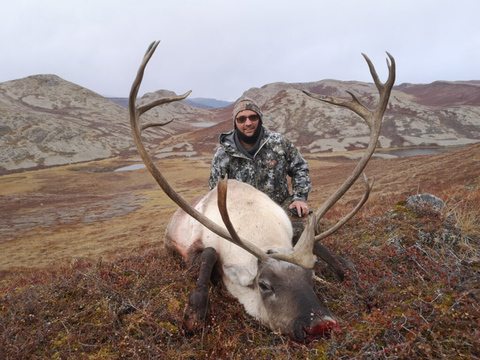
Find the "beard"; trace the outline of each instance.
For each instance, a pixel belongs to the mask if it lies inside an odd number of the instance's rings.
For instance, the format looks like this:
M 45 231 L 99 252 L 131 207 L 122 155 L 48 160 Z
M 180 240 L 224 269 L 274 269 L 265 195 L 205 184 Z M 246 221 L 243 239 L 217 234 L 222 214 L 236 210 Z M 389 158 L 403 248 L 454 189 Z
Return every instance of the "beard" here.
M 261 133 L 262 125 L 261 121 L 259 121 L 258 125 L 253 135 L 252 136 L 248 136 L 244 134 L 236 128 L 237 131 L 236 131 L 239 138 L 239 139 L 245 143 L 250 144 L 255 144 L 259 137 Z

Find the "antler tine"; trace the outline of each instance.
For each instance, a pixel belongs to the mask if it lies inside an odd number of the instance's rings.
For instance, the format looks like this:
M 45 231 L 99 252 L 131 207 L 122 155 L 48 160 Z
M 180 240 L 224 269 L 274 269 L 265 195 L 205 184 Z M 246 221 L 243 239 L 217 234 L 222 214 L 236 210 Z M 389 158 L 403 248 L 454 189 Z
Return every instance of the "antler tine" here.
M 174 97 L 164 98 L 158 99 L 146 104 L 139 107 L 138 108 L 139 113 L 142 114 L 150 109 L 160 105 L 172 102 L 179 101 L 180 101 L 186 98 L 190 95 L 192 91 L 191 90 L 186 93 L 185 94 Z
M 326 213 L 348 190 L 352 186 L 363 171 L 374 152 L 376 147 L 381 128 L 383 115 L 386 109 L 393 85 L 395 80 L 396 69 L 394 57 L 387 53 L 391 63 L 387 63 L 389 74 L 387 81 L 383 84 L 381 82 L 373 64 L 367 56 L 363 55 L 369 67 L 372 77 L 379 92 L 380 98 L 379 102 L 374 111 L 370 110 L 364 105 L 351 93 L 352 100 L 348 101 L 313 94 L 303 91 L 307 95 L 318 100 L 350 109 L 363 118 L 368 125 L 370 130 L 370 141 L 364 154 L 355 168 L 352 173 L 332 196 L 315 211 L 318 223 Z M 365 195 L 368 199 L 369 187 Z M 342 219 L 339 223 L 345 224 Z M 358 208 L 352 215 L 358 211 Z M 361 201 L 362 206 L 364 201 Z
M 291 253 L 272 253 L 268 255 L 275 259 L 289 262 L 300 266 L 306 269 L 313 269 L 317 258 L 313 254 L 313 248 L 315 241 L 315 230 L 316 218 L 315 214 L 309 215 L 309 221 L 296 245 Z
M 363 173 L 365 185 L 365 192 L 362 198 L 352 211 L 340 220 L 332 227 L 326 231 L 320 234 L 315 236 L 315 243 L 333 234 L 352 218 L 360 209 L 365 203 L 368 199 L 374 184 L 374 178 L 372 178 L 372 181 L 369 185 L 368 179 L 365 173 Z
M 352 92 L 346 91 L 353 99 L 349 101 L 334 98 L 317 94 L 314 94 L 304 90 L 301 91 L 310 97 L 311 97 L 320 101 L 339 106 L 345 107 L 351 110 L 357 114 L 365 120 L 371 129 L 373 122 L 371 120 L 372 115 L 371 111 L 362 104 L 360 102 Z
M 376 86 L 379 91 L 385 87 L 383 86 L 390 86 L 387 84 L 391 83 L 392 87 L 395 80 L 395 71 L 391 72 L 392 67 L 395 68 L 395 60 L 392 55 L 388 52 L 386 52 L 388 59 L 386 59 L 387 66 L 389 70 L 389 76 L 385 84 L 382 83 L 379 78 L 375 68 L 373 64 L 369 58 L 366 54 L 362 53 L 362 55 L 365 59 L 369 67 L 369 69 L 373 79 Z M 390 63 L 389 61 L 390 58 Z
M 163 123 L 148 124 L 140 127 L 140 116 L 147 111 L 157 106 L 167 103 L 183 100 L 190 95 L 191 91 L 179 96 L 159 99 L 138 107 L 136 105 L 136 101 L 145 70 L 147 64 L 154 53 L 160 41 L 154 41 L 149 46 L 138 70 L 137 75 L 132 85 L 129 97 L 129 102 L 130 118 L 141 131 L 154 126 L 163 126 L 168 124 L 173 120 Z
M 389 71 L 389 75 L 384 85 L 379 78 L 375 68 L 368 56 L 362 53 L 369 67 L 371 75 L 378 90 L 380 94 L 379 106 L 375 109 L 374 113 L 379 113 L 383 114 L 388 104 L 389 97 L 395 81 L 396 72 L 395 69 L 396 67 L 395 60 L 390 53 L 386 52 L 388 59 L 386 59 L 387 66 Z
M 132 85 L 129 97 L 129 109 L 131 110 L 135 109 L 135 103 L 141 83 L 142 82 L 145 68 L 148 62 L 155 51 L 160 41 L 153 41 L 149 46 L 145 54 L 141 64 L 137 72 L 137 75 Z M 133 104 L 130 103 L 133 101 Z
M 164 126 L 169 124 L 175 120 L 173 119 L 170 120 L 163 123 L 153 123 L 145 124 L 140 127 L 141 132 L 142 132 L 146 129 L 151 127 Z
M 189 92 L 184 95 L 172 98 L 161 99 L 140 107 L 136 107 L 136 100 L 140 86 L 142 81 L 145 68 L 159 43 L 157 40 L 150 45 L 143 59 L 138 71 L 137 76 L 132 85 L 129 98 L 129 104 L 130 120 L 132 131 L 137 149 L 144 163 L 158 184 L 170 199 L 173 201 L 188 214 L 197 220 L 213 232 L 222 237 L 231 241 L 232 240 L 229 234 L 226 230 L 215 223 L 199 212 L 184 200 L 181 196 L 176 193 L 163 176 L 159 169 L 156 167 L 141 140 L 141 131 L 151 126 L 150 125 L 140 126 L 139 121 L 141 115 L 146 111 L 157 105 L 180 100 L 188 96 Z

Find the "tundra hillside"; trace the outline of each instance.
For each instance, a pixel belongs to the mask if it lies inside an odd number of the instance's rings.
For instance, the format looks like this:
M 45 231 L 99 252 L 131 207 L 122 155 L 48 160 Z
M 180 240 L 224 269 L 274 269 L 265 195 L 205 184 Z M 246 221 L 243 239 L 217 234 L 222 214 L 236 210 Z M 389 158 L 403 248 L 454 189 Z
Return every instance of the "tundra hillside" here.
M 319 276 L 315 288 L 318 298 L 338 316 L 342 331 L 328 340 L 301 343 L 271 332 L 250 318 L 218 282 L 212 289 L 210 314 L 202 330 L 195 334 L 186 333 L 182 325 L 183 312 L 196 280 L 178 259 L 172 259 L 162 247 L 165 226 L 176 207 L 160 192 L 146 169 L 113 172 L 139 158 L 127 152 L 99 160 L 51 167 L 44 163 L 40 169 L 22 171 L 18 168 L 0 177 L 0 242 L 0 351 L 7 359 L 84 358 L 107 359 L 130 358 L 277 358 L 293 359 L 316 358 L 406 359 L 479 358 L 480 240 L 480 143 L 462 149 L 436 155 L 401 158 L 376 157 L 367 165 L 366 174 L 376 179 L 370 199 L 354 219 L 337 233 L 324 240 L 325 244 L 355 264 L 357 280 L 338 283 L 328 269 L 319 263 L 315 271 Z M 177 135 L 162 142 L 171 144 L 169 151 L 153 153 L 167 163 L 162 169 L 172 185 L 191 201 L 206 190 L 211 155 L 220 130 L 231 128 L 230 111 L 226 108 L 212 111 L 225 121 L 211 128 Z M 314 186 L 309 202 L 314 206 L 327 198 L 343 181 L 354 165 L 357 145 L 340 152 L 306 151 Z M 322 224 L 326 228 L 350 210 L 363 191 L 363 186 L 359 183 L 327 215 Z M 444 200 L 446 205 L 440 212 L 409 207 L 405 201 L 409 196 L 428 192 Z M 470 132 L 465 138 L 454 134 L 448 130 L 450 141 L 476 139 Z M 152 147 L 165 133 L 159 132 L 150 137 Z M 451 105 L 462 113 L 462 106 L 478 109 L 478 105 Z M 432 135 L 420 133 L 417 138 L 426 139 Z M 4 134 L 13 135 L 11 124 Z M 94 127 L 85 132 L 97 133 Z
M 135 149 L 128 124 L 128 114 L 127 109 L 91 91 L 52 75 L 37 75 L 0 84 L 0 174 L 13 170 L 38 168 L 107 158 L 124 154 L 135 154 Z M 301 90 L 334 97 L 348 97 L 346 90 L 352 91 L 369 106 L 373 108 L 377 97 L 375 85 L 368 83 L 323 80 L 318 82 L 295 84 L 277 83 L 250 89 L 245 94 L 255 99 L 264 110 L 266 126 L 289 136 L 301 150 L 302 154 L 320 154 L 328 152 L 348 151 L 364 148 L 368 140 L 368 129 L 359 118 L 348 110 L 321 104 L 303 94 Z M 464 82 L 437 82 L 427 85 L 404 84 L 394 87 L 385 116 L 379 144 L 381 148 L 424 146 L 443 146 L 471 144 L 480 141 L 480 81 Z M 153 145 L 166 137 L 191 131 L 205 124 L 219 124 L 198 133 L 197 137 L 182 142 L 175 138 L 171 143 L 171 153 L 182 152 L 187 156 L 197 156 L 205 150 L 210 157 L 216 145 L 219 131 L 231 129 L 231 107 L 216 109 L 199 109 L 182 102 L 167 104 L 146 114 L 146 120 L 158 118 L 163 121 L 175 118 L 174 122 L 162 130 L 151 130 L 146 135 Z M 164 96 L 171 96 L 173 92 L 163 90 L 146 94 L 139 100 L 140 104 Z

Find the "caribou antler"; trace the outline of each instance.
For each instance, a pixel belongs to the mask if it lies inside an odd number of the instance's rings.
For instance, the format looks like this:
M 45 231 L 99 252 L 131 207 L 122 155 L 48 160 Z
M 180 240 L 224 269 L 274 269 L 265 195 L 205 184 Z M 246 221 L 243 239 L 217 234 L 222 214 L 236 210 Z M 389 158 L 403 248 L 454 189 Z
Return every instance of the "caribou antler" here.
M 389 70 L 389 75 L 387 80 L 384 85 L 380 80 L 374 67 L 370 59 L 364 53 L 363 55 L 369 67 L 372 77 L 380 95 L 379 105 L 373 111 L 364 106 L 352 93 L 347 91 L 353 99 L 348 101 L 333 98 L 326 96 L 322 96 L 303 91 L 306 95 L 324 102 L 348 108 L 363 118 L 368 125 L 370 130 L 370 140 L 366 150 L 353 172 L 345 181 L 336 192 L 315 211 L 318 224 L 326 213 L 348 190 L 352 186 L 364 169 L 373 154 L 375 150 L 380 133 L 383 118 L 395 80 L 396 72 L 395 59 L 387 52 L 390 62 L 390 64 L 387 59 L 387 66 Z M 346 223 L 361 208 L 368 198 L 370 191 L 373 186 L 373 180 L 370 186 L 367 178 L 364 174 L 364 178 L 366 185 L 366 192 L 362 199 L 352 212 L 338 222 L 335 226 L 323 233 L 314 237 L 316 242 L 330 235 Z
M 129 102 L 130 122 L 136 146 L 141 157 L 146 166 L 156 181 L 169 198 L 175 202 L 180 208 L 214 233 L 234 243 L 258 258 L 264 260 L 267 256 L 263 251 L 249 241 L 238 238 L 233 239 L 225 229 L 212 221 L 194 208 L 179 195 L 169 184 L 155 165 L 142 142 L 141 136 L 141 132 L 149 127 L 158 126 L 163 126 L 171 122 L 146 124 L 141 126 L 140 117 L 142 114 L 156 106 L 185 99 L 191 92 L 191 91 L 177 97 L 163 98 L 141 106 L 136 107 L 136 100 L 143 77 L 146 66 L 158 46 L 159 40 L 151 44 L 148 49 L 139 68 L 137 75 L 132 85 L 129 98 Z
M 163 98 L 141 106 L 136 107 L 136 100 L 146 66 L 158 46 L 159 40 L 150 45 L 144 57 L 132 86 L 129 98 L 130 123 L 136 146 L 145 165 L 166 195 L 188 214 L 217 235 L 230 241 L 239 246 L 261 260 L 266 261 L 270 258 L 287 261 L 305 268 L 313 268 L 315 261 L 313 254 L 313 245 L 317 239 L 314 235 L 315 224 L 319 214 L 321 218 L 328 210 L 348 189 L 354 182 L 365 166 L 374 150 L 380 129 L 382 116 L 388 102 L 388 98 L 393 84 L 395 71 L 393 58 L 389 55 L 393 63 L 389 79 L 386 86 L 387 90 L 380 90 L 383 86 L 378 79 L 373 66 L 368 58 L 364 55 L 369 65 L 372 75 L 381 94 L 382 111 L 375 109 L 375 115 L 365 107 L 351 94 L 355 101 L 349 102 L 327 98 L 319 98 L 320 100 L 347 107 L 354 111 L 365 119 L 369 125 L 373 134 L 372 138 L 376 136 L 375 141 L 371 139 L 367 152 L 362 158 L 354 172 L 339 190 L 320 208 L 311 217 L 309 222 L 300 239 L 291 253 L 266 253 L 252 243 L 239 237 L 229 219 L 226 202 L 227 196 L 227 179 L 219 181 L 217 185 L 219 210 L 228 231 L 212 221 L 190 205 L 171 187 L 153 162 L 142 142 L 141 137 L 142 131 L 152 126 L 163 126 L 171 122 L 146 124 L 141 126 L 140 119 L 141 115 L 156 106 L 171 102 L 183 100 L 189 95 L 191 91 L 177 97 Z M 340 227 L 354 215 L 367 199 L 371 188 L 366 180 L 367 190 L 362 200 L 352 212 L 338 222 L 333 228 L 317 237 L 327 236 Z M 318 98 L 318 96 L 306 93 L 313 97 Z M 373 150 L 369 150 L 373 144 Z

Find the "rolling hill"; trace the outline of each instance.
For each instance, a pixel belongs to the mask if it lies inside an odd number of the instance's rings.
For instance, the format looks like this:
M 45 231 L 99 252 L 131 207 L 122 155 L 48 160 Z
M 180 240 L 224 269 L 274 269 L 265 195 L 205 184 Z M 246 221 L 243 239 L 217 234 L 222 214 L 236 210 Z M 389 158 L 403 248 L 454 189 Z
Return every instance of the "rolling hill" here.
M 0 173 L 87 161 L 135 153 L 129 125 L 127 109 L 96 93 L 64 80 L 54 75 L 37 75 L 21 79 L 0 83 L 0 145 L 3 150 L 0 156 Z M 357 116 L 347 110 L 319 102 L 304 95 L 301 90 L 337 97 L 345 97 L 347 90 L 352 92 L 368 106 L 373 107 L 378 96 L 373 84 L 367 83 L 324 80 L 310 83 L 275 83 L 248 90 L 243 94 L 256 100 L 264 111 L 264 123 L 266 127 L 286 134 L 301 150 L 302 154 L 318 154 L 349 151 L 364 148 L 367 142 L 367 128 Z M 480 141 L 480 85 L 478 81 L 464 82 L 439 82 L 426 85 L 404 84 L 394 87 L 386 114 L 379 143 L 380 148 L 465 145 Z M 205 152 L 212 154 L 216 146 L 219 133 L 232 128 L 231 112 L 233 105 L 212 109 L 203 109 L 191 106 L 184 102 L 177 102 L 153 109 L 145 116 L 145 121 L 176 120 L 161 130 L 150 130 L 145 133 L 147 143 L 155 147 L 160 143 L 176 151 L 164 151 L 159 156 L 180 155 L 189 156 Z M 153 93 L 147 93 L 137 101 L 141 104 L 162 97 L 175 95 L 172 91 L 160 90 Z M 206 128 L 201 126 L 216 125 Z

